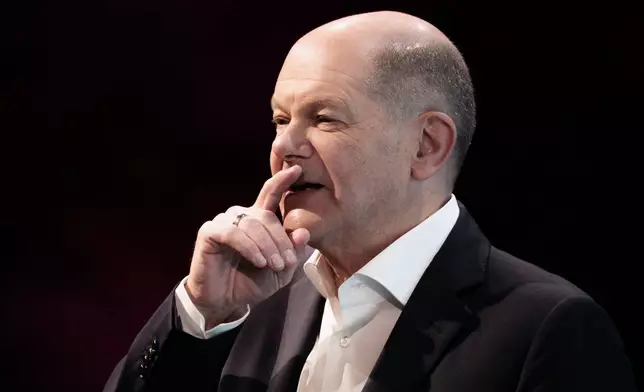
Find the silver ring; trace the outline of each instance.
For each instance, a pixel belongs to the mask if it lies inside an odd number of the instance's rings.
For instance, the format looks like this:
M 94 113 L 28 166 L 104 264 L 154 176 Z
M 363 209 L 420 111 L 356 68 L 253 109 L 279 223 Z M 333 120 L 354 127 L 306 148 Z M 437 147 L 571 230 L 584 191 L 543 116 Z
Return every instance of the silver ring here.
M 238 226 L 240 222 L 243 218 L 247 217 L 248 215 L 244 213 L 240 213 L 242 214 L 237 215 L 233 223 L 234 226 Z

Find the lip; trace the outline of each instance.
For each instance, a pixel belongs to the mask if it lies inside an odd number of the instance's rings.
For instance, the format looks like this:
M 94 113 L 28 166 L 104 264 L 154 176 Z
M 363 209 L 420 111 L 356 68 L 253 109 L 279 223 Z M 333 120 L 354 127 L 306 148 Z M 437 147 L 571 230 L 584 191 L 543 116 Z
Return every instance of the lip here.
M 285 198 L 290 196 L 301 195 L 311 194 L 316 191 L 323 189 L 324 188 L 312 189 L 314 188 L 309 188 L 304 190 L 295 192 L 296 191 L 289 190 L 285 192 Z

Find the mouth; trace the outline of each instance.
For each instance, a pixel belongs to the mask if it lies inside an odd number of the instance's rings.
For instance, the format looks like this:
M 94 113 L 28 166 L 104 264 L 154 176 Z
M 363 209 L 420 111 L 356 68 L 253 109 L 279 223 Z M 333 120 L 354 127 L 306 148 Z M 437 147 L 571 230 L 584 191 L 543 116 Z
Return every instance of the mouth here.
M 317 190 L 323 188 L 323 185 L 317 183 L 307 182 L 298 182 L 289 187 L 289 188 L 287 192 L 287 195 L 308 192 Z

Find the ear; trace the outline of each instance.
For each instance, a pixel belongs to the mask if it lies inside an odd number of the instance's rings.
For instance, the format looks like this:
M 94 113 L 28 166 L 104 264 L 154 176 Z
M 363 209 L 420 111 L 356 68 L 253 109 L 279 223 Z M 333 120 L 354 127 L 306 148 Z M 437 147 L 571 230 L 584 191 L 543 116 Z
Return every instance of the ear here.
M 418 118 L 418 123 L 420 130 L 418 137 L 418 147 L 412 163 L 411 173 L 413 178 L 419 180 L 424 180 L 430 178 L 440 170 L 446 163 L 454 147 L 456 140 L 456 126 L 453 120 L 446 113 L 431 111 L 422 113 Z

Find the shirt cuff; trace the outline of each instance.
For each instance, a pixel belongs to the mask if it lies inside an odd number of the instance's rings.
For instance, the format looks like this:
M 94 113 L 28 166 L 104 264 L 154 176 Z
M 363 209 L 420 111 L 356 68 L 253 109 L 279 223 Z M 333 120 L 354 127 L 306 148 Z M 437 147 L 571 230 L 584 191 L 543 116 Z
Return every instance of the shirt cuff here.
M 205 319 L 193 303 L 188 295 L 185 286 L 188 277 L 184 277 L 178 286 L 175 291 L 176 305 L 179 317 L 181 319 L 183 331 L 195 337 L 202 339 L 209 339 L 216 336 L 233 329 L 242 324 L 248 316 L 250 312 L 250 306 L 248 306 L 245 315 L 239 319 L 228 323 L 222 323 L 206 331 L 205 328 Z

